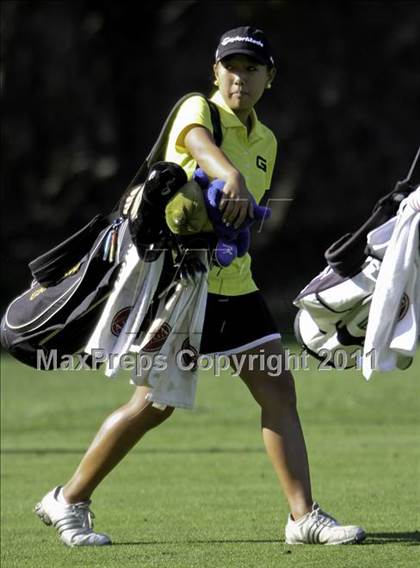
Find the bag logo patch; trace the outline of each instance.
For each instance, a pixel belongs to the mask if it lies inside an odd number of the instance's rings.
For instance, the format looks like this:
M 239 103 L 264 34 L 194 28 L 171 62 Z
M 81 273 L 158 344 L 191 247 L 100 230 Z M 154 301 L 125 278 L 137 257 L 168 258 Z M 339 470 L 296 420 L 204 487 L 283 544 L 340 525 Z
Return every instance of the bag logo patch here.
M 29 298 L 29 301 L 32 301 L 41 294 L 46 291 L 46 288 L 41 286 L 42 287 L 37 288 L 34 292 L 33 291 Z
M 129 306 L 122 309 L 116 313 L 112 320 L 111 325 L 111 332 L 114 336 L 118 337 L 120 334 L 127 320 L 129 315 L 132 308 L 133 307 Z
M 67 271 L 64 275 L 64 279 L 65 278 L 74 274 L 78 272 L 80 268 L 81 264 L 80 262 Z
M 150 352 L 157 351 L 162 347 L 169 335 L 172 329 L 168 323 L 164 322 L 161 326 L 153 335 L 149 342 L 144 346 L 142 350 L 146 352 Z

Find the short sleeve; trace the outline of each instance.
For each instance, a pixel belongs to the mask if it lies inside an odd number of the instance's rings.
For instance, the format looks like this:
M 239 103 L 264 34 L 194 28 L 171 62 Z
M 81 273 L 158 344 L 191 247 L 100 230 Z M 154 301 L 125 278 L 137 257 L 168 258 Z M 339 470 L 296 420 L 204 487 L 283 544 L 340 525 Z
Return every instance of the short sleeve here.
M 178 111 L 170 132 L 168 144 L 174 146 L 177 152 L 183 153 L 187 151 L 184 144 L 185 137 L 189 130 L 195 125 L 203 126 L 211 132 L 213 132 L 211 117 L 209 106 L 205 98 L 198 96 L 192 96 L 183 103 Z

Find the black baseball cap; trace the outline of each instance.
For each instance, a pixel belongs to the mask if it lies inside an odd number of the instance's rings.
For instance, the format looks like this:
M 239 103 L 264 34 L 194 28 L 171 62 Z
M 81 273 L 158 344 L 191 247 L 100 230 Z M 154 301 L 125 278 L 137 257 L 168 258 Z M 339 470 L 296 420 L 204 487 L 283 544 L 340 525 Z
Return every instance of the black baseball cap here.
M 262 30 L 249 26 L 243 26 L 227 31 L 221 36 L 217 50 L 215 55 L 216 63 L 229 55 L 240 54 L 248 55 L 263 64 L 270 66 L 274 65 L 271 47 L 265 35 Z

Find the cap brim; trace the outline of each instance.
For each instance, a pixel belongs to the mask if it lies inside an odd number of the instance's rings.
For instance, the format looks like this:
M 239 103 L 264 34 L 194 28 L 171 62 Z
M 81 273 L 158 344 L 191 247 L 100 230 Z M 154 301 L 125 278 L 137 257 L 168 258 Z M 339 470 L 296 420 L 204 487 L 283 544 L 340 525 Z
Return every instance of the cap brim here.
M 264 65 L 268 65 L 272 62 L 270 60 L 262 55 L 258 54 L 251 50 L 247 50 L 246 48 L 232 48 L 232 50 L 226 50 L 216 59 L 216 63 L 224 59 L 229 56 L 239 54 L 246 55 L 253 59 L 259 63 Z

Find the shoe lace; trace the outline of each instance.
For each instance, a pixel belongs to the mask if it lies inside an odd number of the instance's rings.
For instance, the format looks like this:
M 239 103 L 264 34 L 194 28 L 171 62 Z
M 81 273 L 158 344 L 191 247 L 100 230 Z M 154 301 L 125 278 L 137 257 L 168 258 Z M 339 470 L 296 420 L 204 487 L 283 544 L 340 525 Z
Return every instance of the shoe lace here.
M 315 522 L 318 526 L 322 525 L 323 526 L 333 526 L 338 524 L 337 520 L 319 508 L 317 508 L 311 512 L 310 516 Z
M 92 529 L 93 527 L 93 520 L 95 517 L 94 513 L 90 509 L 89 504 L 90 506 L 90 501 L 85 502 L 77 503 L 72 506 L 72 514 L 81 521 L 82 527 Z

